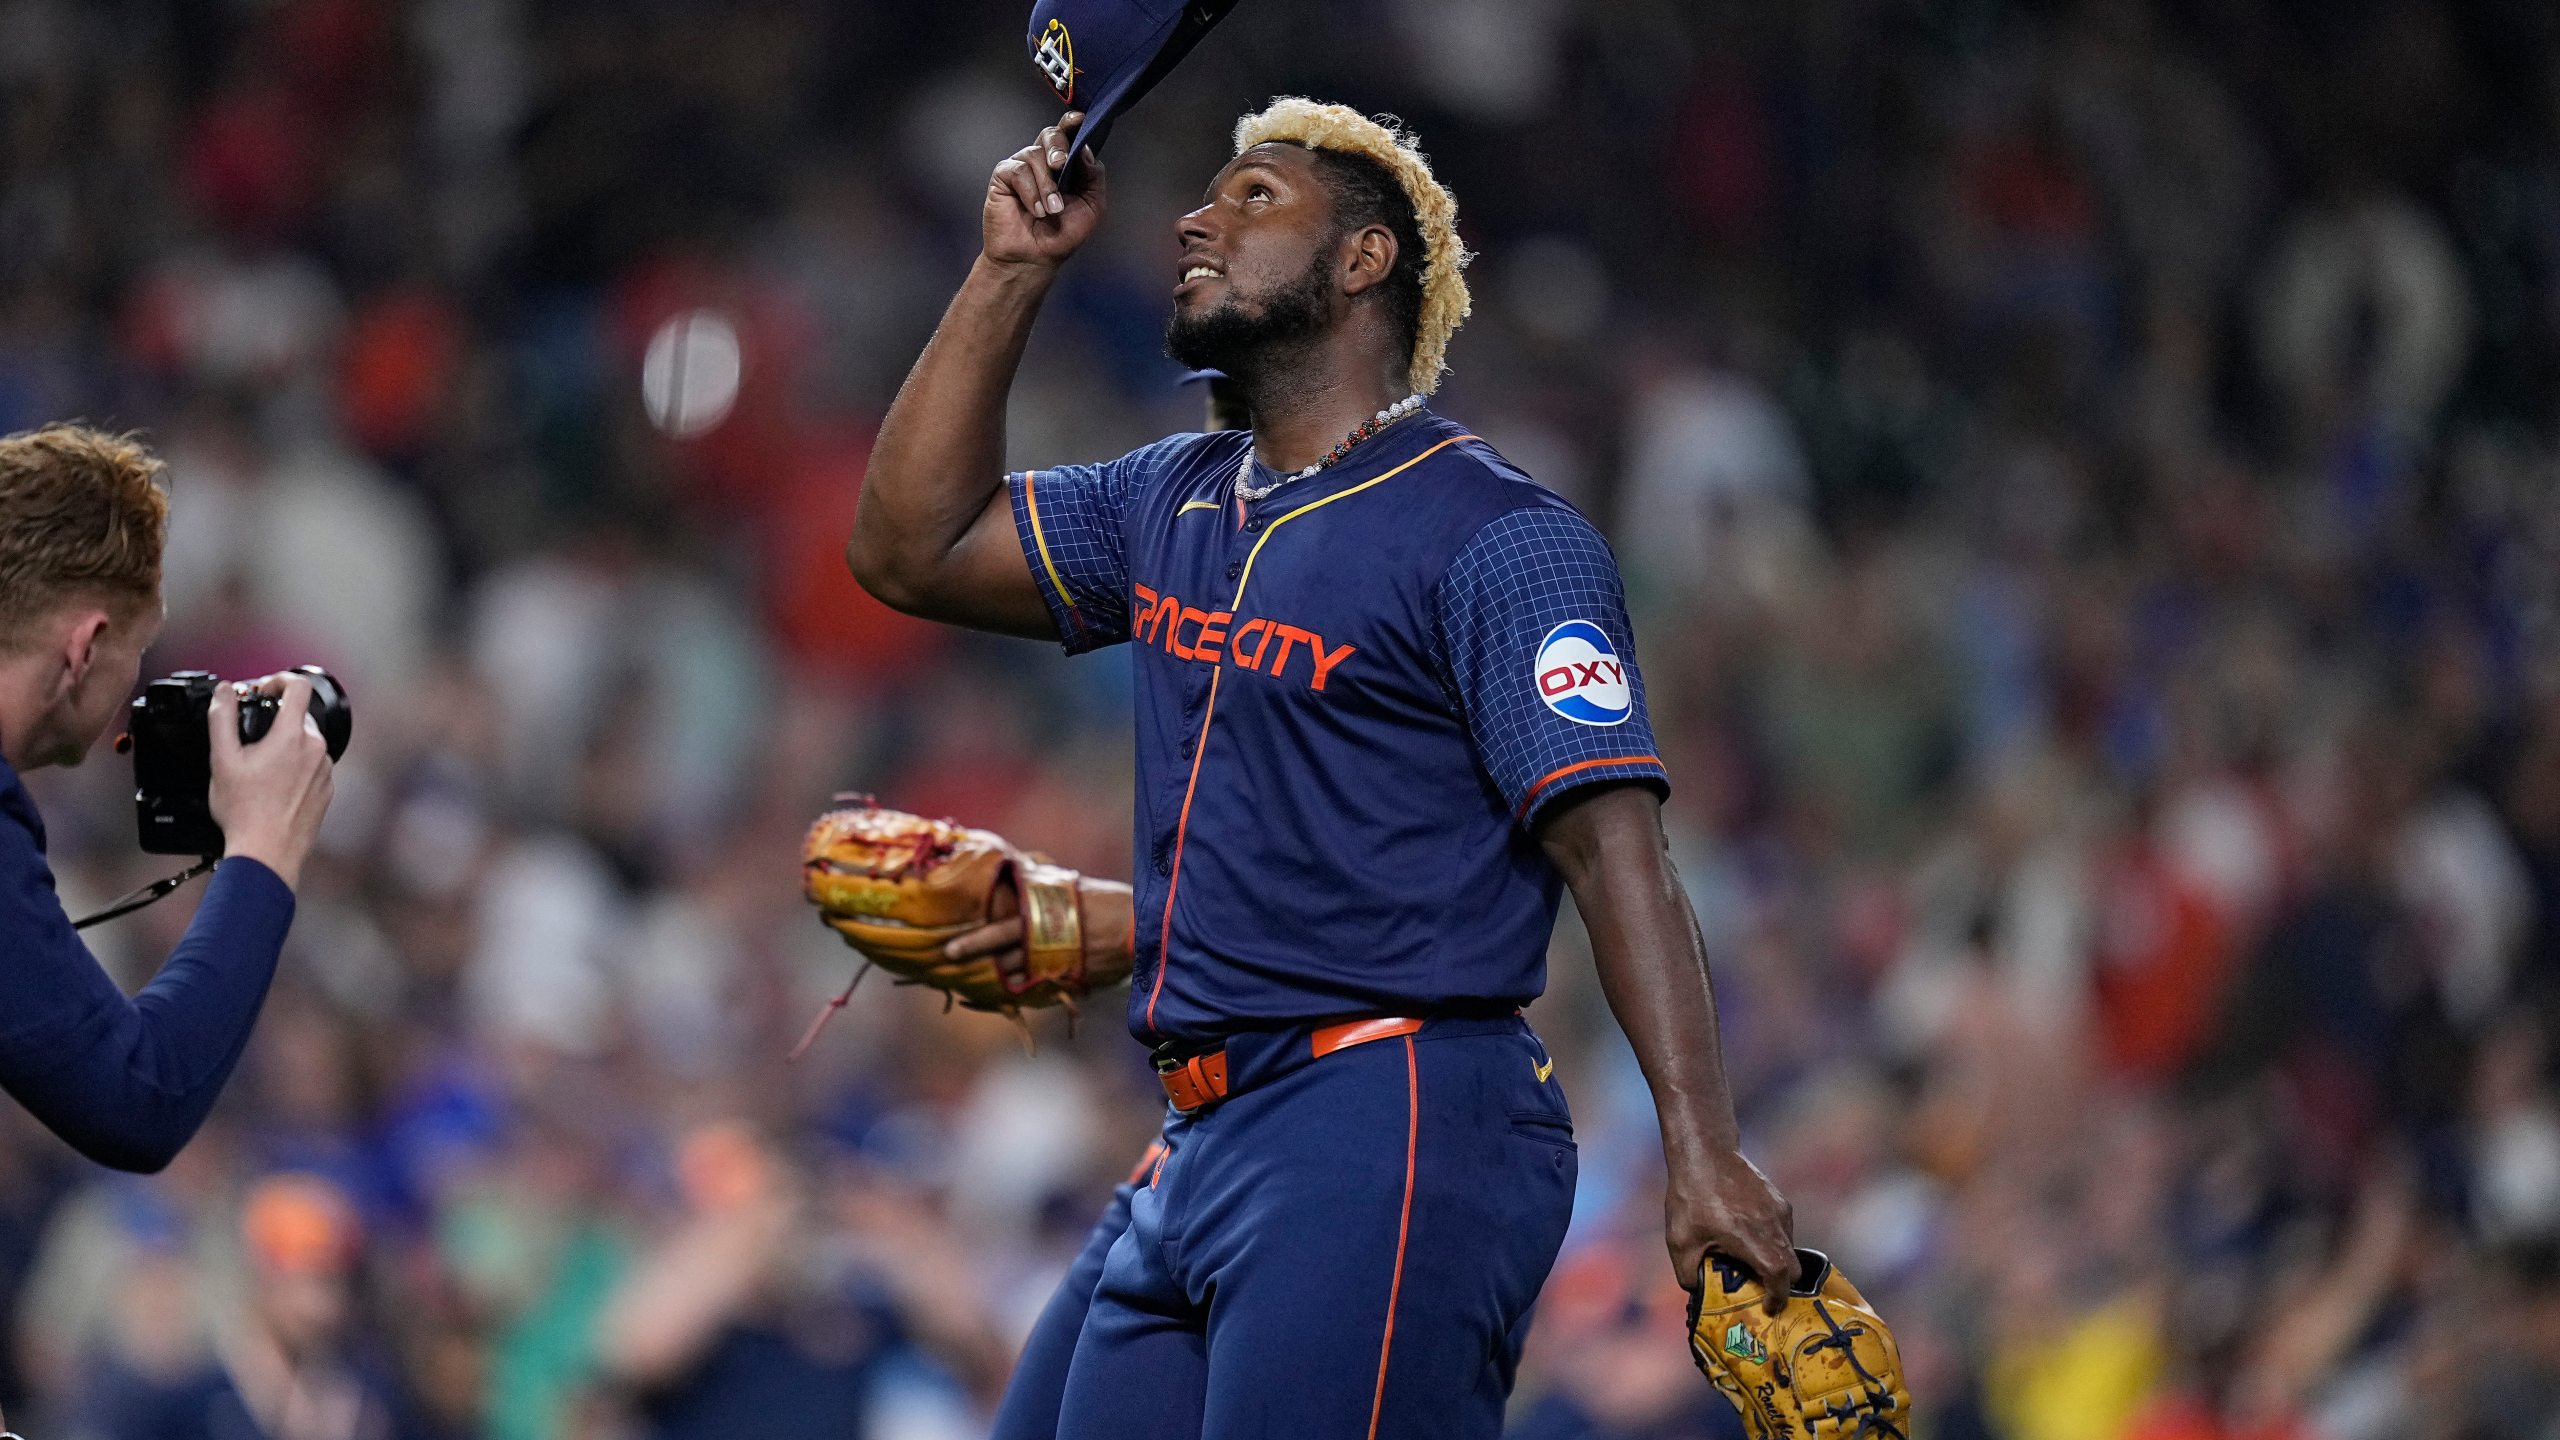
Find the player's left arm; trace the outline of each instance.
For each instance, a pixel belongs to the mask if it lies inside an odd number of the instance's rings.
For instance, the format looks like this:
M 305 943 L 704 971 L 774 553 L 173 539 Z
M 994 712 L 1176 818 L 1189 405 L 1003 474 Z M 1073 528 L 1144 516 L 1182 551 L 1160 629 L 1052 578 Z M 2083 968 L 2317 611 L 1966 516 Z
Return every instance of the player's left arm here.
M 1697 1287 L 1704 1253 L 1712 1248 L 1747 1266 L 1782 1297 L 1795 1274 L 1789 1207 L 1742 1155 L 1723 1070 L 1703 939 L 1670 861 L 1658 810 L 1669 783 L 1652 730 L 1616 557 L 1583 516 L 1559 502 L 1524 505 L 1489 522 L 1454 557 L 1435 593 L 1445 682 L 1458 703 L 1489 780 L 1569 884 L 1591 936 L 1604 992 L 1642 1065 L 1658 1108 L 1669 1169 L 1668 1242 L 1683 1286 Z
M 1791 1207 L 1740 1150 L 1738 1128 L 1723 1068 L 1715 1003 L 1702 933 L 1671 861 L 1656 794 L 1634 783 L 1578 789 L 1542 812 L 1535 836 L 1570 888 L 1588 931 L 1604 995 L 1636 1053 L 1656 1105 L 1667 1163 L 1666 1223 L 1669 1252 L 1683 1287 L 1695 1288 L 1709 1250 L 1739 1260 L 1781 1297 L 1796 1279 Z

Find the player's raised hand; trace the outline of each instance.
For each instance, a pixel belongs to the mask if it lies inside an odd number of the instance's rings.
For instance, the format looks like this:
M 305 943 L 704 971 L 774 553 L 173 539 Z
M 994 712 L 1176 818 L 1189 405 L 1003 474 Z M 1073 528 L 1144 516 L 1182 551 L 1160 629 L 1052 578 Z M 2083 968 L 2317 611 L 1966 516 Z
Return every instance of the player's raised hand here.
M 991 177 L 983 211 L 983 250 L 989 261 L 1055 268 L 1089 239 L 1107 208 L 1107 183 L 1100 157 L 1089 149 L 1082 154 L 1077 187 L 1069 190 L 1064 172 L 1069 148 L 1083 113 L 1069 110 L 1055 125 L 1043 129 L 1035 141 L 997 165 Z

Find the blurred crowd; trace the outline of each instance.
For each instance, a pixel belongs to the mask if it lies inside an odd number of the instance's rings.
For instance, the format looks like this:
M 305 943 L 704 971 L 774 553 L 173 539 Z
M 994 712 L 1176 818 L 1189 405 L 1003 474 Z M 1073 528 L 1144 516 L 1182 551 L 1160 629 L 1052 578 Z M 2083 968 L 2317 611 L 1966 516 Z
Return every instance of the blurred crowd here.
M 1597 518 L 1621 549 L 1674 794 L 1666 816 L 1713 955 L 1749 1147 L 1900 1332 L 1925 1435 L 2020 1440 L 2362 1440 L 2560 1435 L 2560 17 L 2539 0 L 1908 0 L 1250 0 L 1113 137 L 1114 218 L 1055 295 L 1014 396 L 1020 462 L 1102 458 L 1199 420 L 1158 346 L 1176 215 L 1223 156 L 1232 116 L 1284 88 L 1405 115 L 1460 198 L 1479 301 L 1439 403 Z M 1127 873 L 1126 664 L 908 623 L 857 593 L 839 559 L 873 426 L 972 253 L 986 171 L 1048 118 L 1014 4 L 796 0 L 0 0 L 0 432 L 71 417 L 143 432 L 171 461 L 170 626 L 150 665 L 244 675 L 317 660 L 349 682 L 356 731 L 275 994 L 224 1107 L 165 1174 L 102 1173 L 0 1105 L 0 1408 L 43 1440 L 858 1436 L 958 1440 L 981 1433 L 1020 1336 L 1159 1111 L 1115 1004 L 1036 1035 L 872 985 L 799 1064 L 782 1057 L 852 962 L 797 897 L 800 829 L 840 789 L 993 827 L 1101 875 Z M 1579 1115 L 1578 1220 L 1540 1308 L 1512 1428 L 1526 1440 L 1688 1440 L 1737 1432 L 1689 1361 L 1661 1237 L 1654 1121 L 1568 917 L 1536 1012 Z M 75 912 L 144 880 L 120 761 L 34 777 Z M 103 959 L 138 981 L 183 928 L 184 898 L 92 934 Z

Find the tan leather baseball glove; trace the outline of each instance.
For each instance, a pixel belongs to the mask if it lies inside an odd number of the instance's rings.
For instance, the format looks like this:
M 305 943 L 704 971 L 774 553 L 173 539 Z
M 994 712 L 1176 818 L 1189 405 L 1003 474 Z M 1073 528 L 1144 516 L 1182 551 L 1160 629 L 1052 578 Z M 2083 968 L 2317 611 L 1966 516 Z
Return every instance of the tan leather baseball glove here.
M 969 1008 L 1015 1016 L 1026 1009 L 1076 1005 L 1088 992 L 1126 980 L 1132 963 L 1125 887 L 1092 880 L 1015 847 L 994 833 L 878 806 L 865 796 L 849 796 L 813 824 L 803 846 L 804 892 L 824 920 L 870 963 L 888 971 L 898 983 L 928 985 Z M 999 925 L 1018 916 L 1019 939 L 1002 947 L 979 943 L 952 944 Z
M 1798 1249 L 1800 1276 L 1783 1309 L 1771 1314 L 1761 1281 L 1722 1257 L 1710 1255 L 1690 1310 L 1691 1349 L 1698 1366 L 1738 1410 L 1752 1440 L 1901 1440 L 1908 1432 L 1911 1404 L 1896 1343 L 1882 1320 L 1845 1276 L 1821 1252 Z

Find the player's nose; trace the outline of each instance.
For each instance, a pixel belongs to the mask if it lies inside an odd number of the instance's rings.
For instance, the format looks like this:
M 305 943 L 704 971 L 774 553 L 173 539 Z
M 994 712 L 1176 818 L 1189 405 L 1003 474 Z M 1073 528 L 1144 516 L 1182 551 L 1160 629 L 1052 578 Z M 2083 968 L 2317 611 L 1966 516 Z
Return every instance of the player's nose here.
M 1208 243 L 1214 238 L 1214 228 L 1211 223 L 1214 207 L 1205 205 L 1179 218 L 1177 222 L 1177 237 L 1184 249 Z

